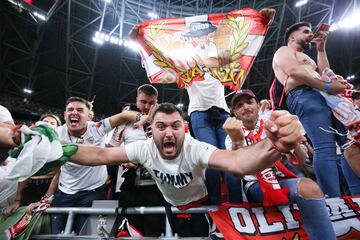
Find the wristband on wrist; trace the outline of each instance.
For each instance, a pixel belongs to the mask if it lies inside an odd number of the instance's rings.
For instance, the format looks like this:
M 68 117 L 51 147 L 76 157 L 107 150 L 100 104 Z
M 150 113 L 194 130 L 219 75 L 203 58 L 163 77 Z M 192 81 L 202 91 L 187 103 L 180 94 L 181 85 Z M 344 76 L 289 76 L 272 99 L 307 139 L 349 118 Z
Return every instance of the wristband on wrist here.
M 330 90 L 331 86 L 331 82 L 330 81 L 326 81 L 325 84 L 325 86 L 324 91 L 327 92 Z

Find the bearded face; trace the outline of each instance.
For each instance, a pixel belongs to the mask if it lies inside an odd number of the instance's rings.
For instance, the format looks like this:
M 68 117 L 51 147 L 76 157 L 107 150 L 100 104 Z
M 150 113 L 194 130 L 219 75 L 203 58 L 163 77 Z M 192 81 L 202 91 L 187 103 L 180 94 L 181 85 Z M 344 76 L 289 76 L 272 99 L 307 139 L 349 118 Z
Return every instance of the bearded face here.
M 301 39 L 296 42 L 301 46 L 301 48 L 305 51 L 309 50 L 311 46 L 311 42 L 306 40 Z
M 180 153 L 182 149 L 184 141 L 185 136 L 184 125 L 184 121 L 180 115 L 180 114 L 176 112 L 171 114 L 162 113 L 160 112 L 155 115 L 153 120 L 152 127 L 153 139 L 160 154 L 163 159 L 170 160 L 175 159 Z
M 292 35 L 292 37 L 297 44 L 305 51 L 310 49 L 311 45 L 311 41 L 313 40 L 314 36 L 314 35 L 310 28 L 306 26 L 302 26 L 304 27 L 300 27 L 298 31 L 294 32 Z

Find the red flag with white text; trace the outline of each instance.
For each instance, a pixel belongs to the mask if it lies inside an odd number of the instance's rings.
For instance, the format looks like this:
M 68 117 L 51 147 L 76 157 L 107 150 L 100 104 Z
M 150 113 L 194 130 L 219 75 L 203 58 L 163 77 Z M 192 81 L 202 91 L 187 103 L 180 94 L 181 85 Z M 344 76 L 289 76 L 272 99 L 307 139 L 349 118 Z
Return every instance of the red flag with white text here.
M 232 204 L 226 203 L 219 206 L 218 210 L 213 212 L 209 212 L 217 227 L 226 239 L 250 240 L 254 239 L 285 240 L 294 240 L 309 239 L 301 223 L 299 211 L 296 204 L 285 205 L 281 205 L 274 207 L 264 207 L 260 204 L 249 203 L 237 204 Z M 360 239 L 360 223 L 359 216 L 360 197 L 348 196 L 341 198 L 336 198 L 326 199 L 327 208 L 338 240 L 351 240 Z

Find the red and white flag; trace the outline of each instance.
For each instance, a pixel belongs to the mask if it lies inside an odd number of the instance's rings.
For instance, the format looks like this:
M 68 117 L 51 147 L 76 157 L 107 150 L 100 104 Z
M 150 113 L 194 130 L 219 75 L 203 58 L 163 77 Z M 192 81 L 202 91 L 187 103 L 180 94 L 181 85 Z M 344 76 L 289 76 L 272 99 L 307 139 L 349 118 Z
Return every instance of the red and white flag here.
M 217 227 L 223 235 L 225 239 L 252 240 L 260 239 L 269 240 L 308 240 L 309 238 L 305 231 L 300 218 L 300 214 L 296 204 L 282 205 L 274 207 L 264 207 L 260 204 L 252 203 L 233 204 L 225 203 L 220 205 L 217 211 L 214 212 L 208 211 Z M 326 199 L 327 208 L 330 219 L 333 225 L 337 240 L 351 240 L 360 239 L 360 225 L 359 214 L 360 197 L 356 196 L 345 196 L 341 198 L 336 198 Z
M 228 86 L 234 90 L 241 88 L 258 52 L 262 45 L 267 31 L 269 27 L 267 19 L 254 9 L 242 9 L 226 13 L 205 15 L 182 18 L 169 18 L 147 21 L 141 24 L 139 28 L 139 33 L 135 41 L 141 46 L 139 51 L 141 55 L 149 79 L 151 83 L 177 83 L 179 87 L 183 88 L 189 86 L 194 81 L 202 81 L 205 72 L 209 72 L 212 76 L 220 81 L 223 85 Z

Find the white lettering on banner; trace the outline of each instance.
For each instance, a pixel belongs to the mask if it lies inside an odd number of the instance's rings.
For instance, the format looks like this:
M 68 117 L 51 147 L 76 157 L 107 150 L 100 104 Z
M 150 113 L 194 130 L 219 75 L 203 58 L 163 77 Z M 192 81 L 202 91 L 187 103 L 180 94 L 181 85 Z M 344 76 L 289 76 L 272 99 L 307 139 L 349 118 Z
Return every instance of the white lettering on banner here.
M 335 221 L 339 219 L 348 218 L 356 215 L 356 213 L 346 205 L 344 199 L 337 198 L 327 199 L 326 203 L 330 211 L 329 214 L 331 221 Z
M 290 210 L 290 206 L 288 205 L 280 205 L 282 206 L 278 206 L 278 210 L 281 211 L 282 215 L 283 215 L 286 222 L 286 226 L 288 230 L 300 229 L 300 225 L 299 222 L 295 220 L 293 215 L 291 211 Z
M 352 202 L 356 203 L 359 207 L 360 205 L 360 198 L 352 198 L 352 200 L 351 198 Z
M 333 226 L 336 233 L 336 236 L 341 236 L 348 233 L 349 232 L 353 229 L 354 229 L 360 232 L 360 222 L 358 219 L 354 218 L 356 214 L 353 209 L 350 208 L 346 203 L 344 199 L 338 198 L 334 198 L 330 199 L 327 199 L 326 202 L 330 212 L 329 216 L 333 223 Z M 353 202 L 359 206 L 360 200 L 360 198 L 350 198 L 352 199 L 348 199 L 348 200 Z
M 353 110 L 351 105 L 348 104 L 350 103 L 344 102 L 340 102 L 334 110 L 341 119 L 340 120 L 342 119 L 343 122 L 351 122 L 355 120 L 356 118 L 356 114 L 354 114 L 352 110 Z
M 236 230 L 243 234 L 255 235 L 256 233 L 256 229 L 251 217 L 250 212 L 245 208 L 240 208 L 234 207 L 236 208 L 229 208 L 228 210 L 232 221 Z M 240 217 L 242 219 L 243 225 L 240 221 Z
M 284 232 L 285 229 L 283 224 L 280 222 L 275 222 L 271 224 L 268 223 L 266 216 L 264 213 L 264 208 L 262 207 L 258 207 L 256 208 L 252 208 L 252 211 L 255 215 L 259 224 L 259 226 L 258 227 L 261 234 L 275 233 Z
M 276 218 L 271 224 L 268 220 L 271 213 L 267 213 L 263 207 L 251 207 L 250 209 L 245 207 L 229 207 L 228 212 L 231 218 L 232 223 L 235 229 L 241 234 L 251 235 L 255 236 L 258 232 L 261 235 L 268 235 L 274 233 L 274 234 L 284 232 L 287 230 L 293 230 L 300 229 L 300 222 L 294 219 L 293 211 L 298 211 L 298 206 L 295 204 L 291 205 L 283 205 L 277 207 L 283 217 Z M 337 237 L 345 235 L 353 231 L 360 232 L 360 222 L 356 215 L 355 211 L 344 199 L 338 198 L 325 199 L 329 213 L 329 216 L 331 220 Z M 352 201 L 355 207 L 359 207 L 360 202 L 360 198 L 352 198 L 347 200 Z M 253 214 L 258 221 L 252 219 Z

